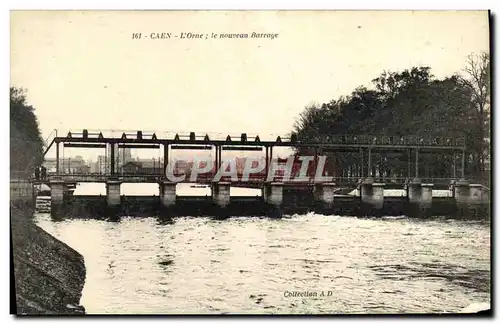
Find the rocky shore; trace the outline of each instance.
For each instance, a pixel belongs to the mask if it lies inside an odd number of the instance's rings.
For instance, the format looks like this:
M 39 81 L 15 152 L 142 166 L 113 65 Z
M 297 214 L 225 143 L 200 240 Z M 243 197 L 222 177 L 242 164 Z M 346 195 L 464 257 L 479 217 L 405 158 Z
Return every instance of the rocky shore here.
M 43 315 L 47 314 L 60 315 L 78 315 L 85 314 L 85 309 L 79 304 L 86 274 L 83 256 L 35 225 L 32 220 L 30 207 L 11 204 L 11 239 L 15 280 L 16 310 L 17 315 Z

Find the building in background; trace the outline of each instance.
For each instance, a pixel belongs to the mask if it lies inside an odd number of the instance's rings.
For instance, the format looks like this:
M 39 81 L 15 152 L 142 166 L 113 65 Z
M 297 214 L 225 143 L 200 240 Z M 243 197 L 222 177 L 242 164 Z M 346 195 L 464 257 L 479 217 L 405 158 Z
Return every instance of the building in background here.
M 127 163 L 120 167 L 119 172 L 126 175 L 128 174 L 131 175 L 136 174 L 140 175 L 149 174 L 153 174 L 158 175 L 163 173 L 163 166 L 162 162 L 157 159 L 138 159 L 132 160 L 127 162 Z
M 109 167 L 107 163 L 108 160 L 106 156 L 104 155 L 99 155 L 96 162 L 95 163 L 94 169 L 96 170 L 96 173 L 103 174 L 104 174 L 108 173 Z
M 95 174 L 100 173 L 99 167 L 99 163 L 97 161 L 95 162 L 89 162 L 90 169 L 90 173 Z
M 59 171 L 62 173 L 71 173 L 75 174 L 82 173 L 89 173 L 91 168 L 81 156 L 75 156 L 73 157 L 67 157 L 59 159 Z M 55 173 L 57 171 L 56 168 L 57 165 L 56 158 L 45 158 L 43 165 L 47 170 L 47 172 L 51 173 Z
M 116 152 L 117 152 L 116 157 L 115 155 L 116 166 L 117 166 L 116 170 L 119 170 L 125 165 L 132 160 L 131 148 L 118 148 Z

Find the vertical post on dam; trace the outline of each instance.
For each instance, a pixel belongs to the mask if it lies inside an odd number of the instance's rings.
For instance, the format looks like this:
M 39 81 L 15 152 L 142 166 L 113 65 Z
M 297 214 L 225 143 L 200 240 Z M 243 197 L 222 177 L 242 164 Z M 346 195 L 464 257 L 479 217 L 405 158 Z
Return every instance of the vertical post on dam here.
M 160 210 L 161 214 L 170 214 L 173 210 L 176 203 L 176 188 L 177 184 L 173 182 L 167 181 L 166 180 L 159 183 L 160 199 Z
M 385 183 L 380 183 L 374 182 L 374 178 L 368 177 L 370 178 L 365 179 L 361 185 L 360 196 L 361 194 L 361 206 L 363 214 L 378 215 L 383 207 L 384 201 L 384 191 Z
M 378 215 L 383 207 L 384 201 L 384 191 L 385 183 L 376 183 L 373 177 L 372 160 L 371 148 L 368 149 L 368 177 L 364 179 L 360 186 L 361 210 L 362 215 Z
M 113 176 L 115 173 L 115 167 L 116 163 L 115 156 L 115 143 L 111 143 L 110 148 L 110 174 Z
M 425 210 L 431 210 L 432 204 L 433 194 L 433 190 L 434 184 L 422 184 L 421 195 L 421 207 Z
M 468 217 L 469 213 L 469 209 L 468 207 L 469 203 L 470 189 L 469 182 L 464 179 L 460 179 L 454 183 L 454 187 L 453 187 L 456 206 L 458 214 L 462 217 Z
M 60 172 L 59 159 L 60 159 L 59 146 L 60 143 L 58 142 L 56 142 L 56 173 L 58 176 Z
M 488 194 L 483 186 L 479 184 L 470 184 L 466 179 L 462 179 L 457 181 L 454 185 L 454 194 L 458 215 L 464 218 L 476 217 L 478 213 L 482 213 L 486 214 L 489 213 L 489 198 Z
M 169 150 L 169 146 L 165 141 L 163 144 L 163 157 L 164 161 L 163 166 L 163 175 L 165 178 L 167 174 L 167 170 L 169 161 L 169 153 L 168 155 Z
M 318 208 L 321 213 L 329 214 L 333 212 L 334 197 L 334 193 L 336 185 L 335 183 L 319 183 L 314 186 L 314 199 L 319 208 Z
M 212 194 L 213 200 L 216 204 L 218 206 L 222 208 L 224 208 L 228 206 L 230 202 L 230 183 L 228 182 L 216 182 L 212 184 Z
M 106 185 L 106 197 L 107 211 L 110 216 L 117 216 L 118 213 L 121 206 L 121 192 L 120 194 L 121 181 L 117 180 L 108 179 Z
M 283 201 L 283 183 L 275 182 L 266 183 L 263 188 L 263 195 L 265 203 L 268 205 L 268 215 L 272 217 L 278 217 L 278 218 L 282 216 L 281 205 Z
M 54 179 L 50 181 L 51 193 L 51 216 L 58 217 L 63 216 L 65 212 L 64 203 L 64 197 L 66 189 L 66 186 L 64 181 L 60 179 Z
M 420 179 L 416 178 L 409 183 L 407 188 L 408 206 L 408 214 L 415 217 L 428 216 L 432 206 L 432 196 L 433 184 L 425 184 L 421 183 Z

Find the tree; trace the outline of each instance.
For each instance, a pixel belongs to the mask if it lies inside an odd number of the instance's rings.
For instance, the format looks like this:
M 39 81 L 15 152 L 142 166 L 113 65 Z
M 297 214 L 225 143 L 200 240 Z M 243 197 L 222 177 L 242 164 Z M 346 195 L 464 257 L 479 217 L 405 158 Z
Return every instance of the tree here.
M 43 159 L 43 142 L 41 136 L 37 119 L 35 115 L 33 106 L 27 104 L 26 95 L 26 91 L 23 89 L 12 87 L 10 89 L 10 163 L 11 177 L 25 177 L 32 172 L 34 168 L 42 163 Z
M 405 70 L 399 73 L 387 71 L 385 71 L 378 77 L 372 80 L 378 93 L 386 100 L 395 96 L 403 91 L 413 87 L 428 83 L 434 76 L 430 73 L 431 67 L 414 67 L 410 70 Z
M 490 94 L 490 58 L 488 53 L 482 53 L 478 55 L 472 54 L 468 56 L 466 66 L 464 69 L 465 75 L 459 77 L 464 87 L 470 91 L 471 97 L 470 99 L 472 104 L 475 109 L 475 120 L 477 124 L 478 133 L 477 150 L 477 167 L 479 172 L 483 172 L 485 156 L 488 150 L 484 147 L 489 145 L 485 142 L 486 138 L 490 136 L 489 126 Z
M 482 139 L 486 133 L 477 125 L 487 126 L 490 118 L 480 112 L 488 110 L 489 100 L 489 74 L 485 74 L 487 64 L 485 59 L 481 64 L 472 64 L 471 73 L 481 86 L 473 87 L 471 81 L 464 82 L 459 76 L 453 76 L 439 80 L 432 75 L 430 67 L 416 67 L 398 72 L 385 71 L 378 77 L 372 80 L 374 90 L 359 86 L 348 96 L 319 105 L 308 106 L 293 126 L 299 140 L 306 141 L 310 140 L 328 142 L 335 136 L 354 135 L 419 136 L 442 138 L 462 138 L 466 139 L 467 155 L 470 157 L 466 173 L 470 175 L 478 171 L 473 167 L 480 157 Z M 419 173 L 425 177 L 452 177 L 453 156 L 449 155 L 419 155 L 420 164 Z M 406 177 L 412 172 L 408 167 L 408 158 L 406 154 L 389 159 L 385 156 L 372 154 L 372 173 L 388 176 L 395 174 Z M 350 174 L 366 175 L 366 172 L 361 172 L 365 166 L 361 165 L 359 153 L 341 153 L 336 159 L 344 173 L 348 169 Z M 485 117 L 478 123 L 478 116 Z

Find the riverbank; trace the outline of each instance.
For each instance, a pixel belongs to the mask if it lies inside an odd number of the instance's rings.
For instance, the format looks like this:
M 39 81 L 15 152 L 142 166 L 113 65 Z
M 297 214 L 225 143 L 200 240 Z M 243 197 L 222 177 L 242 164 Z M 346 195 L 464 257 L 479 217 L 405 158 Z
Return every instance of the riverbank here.
M 33 223 L 31 208 L 17 204 L 11 204 L 11 244 L 14 268 L 16 304 L 17 308 L 15 314 L 20 315 L 80 315 L 85 314 L 85 309 L 79 304 L 86 275 L 86 270 L 83 256 Z

